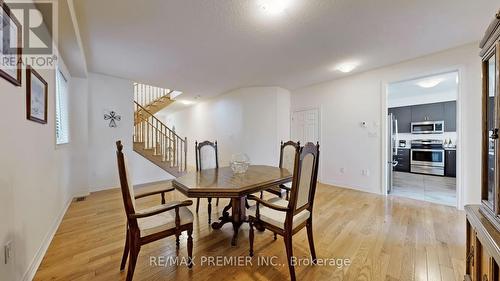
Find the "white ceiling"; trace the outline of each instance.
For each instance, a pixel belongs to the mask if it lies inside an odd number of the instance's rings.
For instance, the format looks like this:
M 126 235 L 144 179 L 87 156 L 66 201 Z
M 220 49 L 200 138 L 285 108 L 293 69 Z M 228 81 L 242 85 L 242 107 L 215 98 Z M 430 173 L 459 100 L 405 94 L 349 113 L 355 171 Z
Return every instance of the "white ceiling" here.
M 345 61 L 357 61 L 361 64 L 353 73 L 380 67 L 479 40 L 499 7 L 497 0 L 291 0 L 292 4 L 282 16 L 268 16 L 257 4 L 259 0 L 151 0 L 143 1 L 121 0 L 75 0 L 75 6 L 89 71 L 122 77 L 149 84 L 184 91 L 187 97 L 216 95 L 236 88 L 250 86 L 279 86 L 292 89 L 347 75 L 333 70 L 338 63 Z
M 85 59 L 82 55 L 82 51 L 78 42 L 77 36 L 71 15 L 70 8 L 67 1 L 58 1 L 58 48 L 72 77 L 87 77 Z
M 417 78 L 413 79 L 390 84 L 388 88 L 388 92 L 389 100 L 400 99 L 414 98 L 418 98 L 424 96 L 437 96 L 439 95 L 449 97 L 450 95 L 455 97 L 456 100 L 458 92 L 458 72 L 451 72 L 425 77 Z M 430 81 L 436 79 L 443 82 L 441 82 L 434 87 L 426 88 L 421 87 L 417 84 L 424 81 Z

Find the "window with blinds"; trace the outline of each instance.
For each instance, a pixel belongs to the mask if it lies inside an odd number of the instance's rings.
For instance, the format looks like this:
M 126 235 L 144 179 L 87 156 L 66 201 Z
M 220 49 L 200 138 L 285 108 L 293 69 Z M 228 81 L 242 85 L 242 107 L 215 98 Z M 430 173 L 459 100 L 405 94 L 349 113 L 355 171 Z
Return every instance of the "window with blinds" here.
M 58 69 L 56 79 L 56 116 L 56 144 L 64 144 L 69 143 L 69 135 L 68 100 L 68 82 L 67 80 L 60 70 Z

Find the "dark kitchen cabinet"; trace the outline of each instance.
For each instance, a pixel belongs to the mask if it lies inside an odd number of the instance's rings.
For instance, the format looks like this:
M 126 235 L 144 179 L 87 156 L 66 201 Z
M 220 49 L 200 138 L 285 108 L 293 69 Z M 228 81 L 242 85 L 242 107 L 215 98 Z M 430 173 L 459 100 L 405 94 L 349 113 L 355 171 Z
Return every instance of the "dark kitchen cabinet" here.
M 444 102 L 444 128 L 445 132 L 455 132 L 456 130 L 456 101 L 452 101 L 448 102 Z
M 454 150 L 446 150 L 445 153 L 445 176 L 448 177 L 456 177 L 456 151 Z
M 390 108 L 388 111 L 394 115 L 398 122 L 398 129 L 399 133 L 411 133 L 411 123 L 414 122 L 437 121 L 444 121 L 444 132 L 456 132 L 456 101 L 450 101 L 446 102 L 419 105 Z
M 433 103 L 431 104 L 425 104 L 412 106 L 411 111 L 412 118 L 412 122 L 438 121 L 440 121 L 444 120 L 444 104 L 442 103 Z
M 398 154 L 394 156 L 394 161 L 397 161 L 397 165 L 394 167 L 394 171 L 405 172 L 410 172 L 410 149 L 398 149 Z
M 395 117 L 397 121 L 398 125 L 398 132 L 401 133 L 410 133 L 411 131 L 411 108 L 410 106 L 407 106 L 403 107 L 390 108 L 388 113 L 392 113 Z

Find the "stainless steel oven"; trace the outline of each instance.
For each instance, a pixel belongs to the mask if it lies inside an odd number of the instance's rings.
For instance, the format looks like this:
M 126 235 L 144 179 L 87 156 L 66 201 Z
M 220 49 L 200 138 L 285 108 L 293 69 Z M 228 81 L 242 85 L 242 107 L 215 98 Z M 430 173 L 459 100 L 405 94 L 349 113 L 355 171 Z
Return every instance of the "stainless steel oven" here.
M 416 173 L 428 174 L 435 175 L 444 175 L 445 160 L 445 152 L 442 146 L 442 140 L 412 140 L 411 159 L 411 172 Z
M 424 122 L 412 122 L 411 125 L 411 133 L 414 134 L 440 134 L 444 133 L 444 121 L 428 121 Z

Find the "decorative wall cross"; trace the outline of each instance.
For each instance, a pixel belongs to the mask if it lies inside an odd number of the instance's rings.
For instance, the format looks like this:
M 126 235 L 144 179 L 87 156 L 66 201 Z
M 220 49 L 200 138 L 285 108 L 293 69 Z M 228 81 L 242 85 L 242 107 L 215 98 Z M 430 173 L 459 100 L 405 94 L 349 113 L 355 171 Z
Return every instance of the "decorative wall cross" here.
M 118 127 L 117 126 L 117 121 L 121 121 L 121 116 L 119 115 L 114 111 L 110 111 L 108 114 L 104 114 L 104 120 L 110 120 L 109 123 L 109 127 L 114 128 Z

